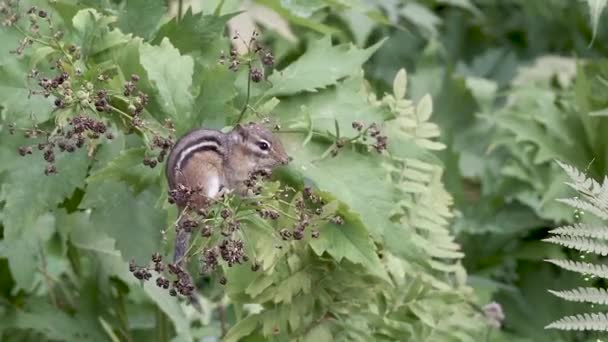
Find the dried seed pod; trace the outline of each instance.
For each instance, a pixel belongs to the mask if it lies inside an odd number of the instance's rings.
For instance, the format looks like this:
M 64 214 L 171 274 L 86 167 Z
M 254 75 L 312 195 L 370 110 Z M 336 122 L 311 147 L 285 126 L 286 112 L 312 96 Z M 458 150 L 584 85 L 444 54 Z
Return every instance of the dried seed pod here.
M 262 71 L 256 68 L 252 68 L 250 76 L 252 81 L 258 83 L 256 82 L 260 82 L 263 78 L 264 76 L 262 72 Z

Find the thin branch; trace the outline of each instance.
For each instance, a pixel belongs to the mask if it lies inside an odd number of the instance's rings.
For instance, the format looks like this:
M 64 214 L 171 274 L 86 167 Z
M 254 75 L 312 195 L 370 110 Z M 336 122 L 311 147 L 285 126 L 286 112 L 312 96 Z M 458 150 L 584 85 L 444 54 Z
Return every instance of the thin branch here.
M 221 338 L 222 338 L 226 335 L 227 331 L 226 322 L 225 307 L 222 300 L 218 305 L 218 314 L 220 322 L 221 332 Z
M 120 330 L 122 334 L 127 342 L 132 342 L 132 337 L 130 333 L 129 327 L 128 316 L 125 309 L 124 296 L 120 289 L 117 287 L 115 287 L 115 291 L 117 292 L 116 313 L 119 320 L 121 326 Z
M 49 276 L 47 268 L 47 261 L 43 251 L 41 242 L 39 240 L 38 243 L 38 251 L 40 256 L 41 262 L 41 270 L 43 274 L 47 288 L 48 293 L 51 301 L 54 307 L 59 308 L 60 308 L 58 304 L 57 300 L 54 294 L 53 289 L 52 282 Z
M 178 7 L 177 20 L 179 23 L 183 17 L 183 0 L 178 0 Z
M 250 60 L 248 63 L 248 72 L 247 91 L 245 103 L 242 109 L 236 122 L 236 124 L 240 123 L 248 107 L 249 102 L 250 98 L 251 82 L 251 78 L 252 68 Z

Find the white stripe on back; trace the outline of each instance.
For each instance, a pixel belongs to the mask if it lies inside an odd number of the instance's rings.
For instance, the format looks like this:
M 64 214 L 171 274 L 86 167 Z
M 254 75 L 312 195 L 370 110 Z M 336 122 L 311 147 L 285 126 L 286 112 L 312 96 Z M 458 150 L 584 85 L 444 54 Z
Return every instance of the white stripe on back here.
M 182 162 L 194 151 L 198 149 L 206 146 L 215 147 L 219 149 L 219 145 L 215 141 L 211 141 L 207 140 L 191 146 L 186 149 L 180 153 L 179 159 L 177 161 L 175 168 L 179 170 L 181 170 L 182 166 Z

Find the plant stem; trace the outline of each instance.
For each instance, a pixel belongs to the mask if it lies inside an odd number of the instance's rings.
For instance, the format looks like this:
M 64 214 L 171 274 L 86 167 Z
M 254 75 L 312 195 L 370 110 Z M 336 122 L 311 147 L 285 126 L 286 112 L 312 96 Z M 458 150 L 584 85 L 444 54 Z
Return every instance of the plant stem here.
M 166 327 L 166 323 L 167 323 L 165 314 L 161 310 L 159 307 L 156 307 L 156 333 L 157 341 L 160 342 L 164 342 L 168 341 Z
M 247 91 L 245 103 L 236 122 L 236 124 L 240 123 L 248 107 L 250 97 L 251 81 L 251 73 L 252 71 L 251 62 L 248 62 L 248 72 Z
M 52 45 L 48 42 L 35 38 L 31 36 L 20 27 L 17 25 L 13 26 L 22 34 L 29 39 L 42 45 L 48 46 L 52 47 Z
M 128 316 L 126 312 L 124 300 L 124 295 L 118 287 L 115 288 L 117 295 L 116 311 L 121 327 L 122 333 L 127 342 L 133 341 L 131 336 L 129 327 Z
M 294 220 L 298 220 L 299 219 L 289 214 L 278 208 L 268 204 L 265 204 L 263 205 L 269 208 L 278 212 L 284 216 Z
M 220 322 L 221 332 L 221 339 L 225 336 L 227 332 L 226 325 L 225 308 L 222 300 L 221 299 L 218 305 L 218 314 Z
M 148 130 L 152 133 L 156 133 L 151 129 L 143 125 L 141 127 L 131 124 L 131 126 L 141 133 L 143 139 L 147 146 L 150 142 L 147 136 L 142 128 L 144 128 Z M 132 116 L 117 108 L 113 106 L 109 107 L 115 112 L 119 114 L 127 119 L 131 122 L 133 118 Z M 92 107 L 91 110 L 93 110 Z
M 57 300 L 54 294 L 54 290 L 52 284 L 52 282 L 49 276 L 47 268 L 47 263 L 46 258 L 43 251 L 41 242 L 39 240 L 38 242 L 38 250 L 41 261 L 41 268 L 45 281 L 50 300 L 54 307 L 59 308 L 60 308 L 58 304 Z
M 178 8 L 177 21 L 180 22 L 183 16 L 183 0 L 178 0 Z

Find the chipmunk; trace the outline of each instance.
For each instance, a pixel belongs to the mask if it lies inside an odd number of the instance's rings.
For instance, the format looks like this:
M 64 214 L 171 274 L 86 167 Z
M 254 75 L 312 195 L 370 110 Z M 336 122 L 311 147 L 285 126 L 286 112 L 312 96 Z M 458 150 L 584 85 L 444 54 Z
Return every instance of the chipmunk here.
M 257 123 L 250 123 L 246 125 L 237 124 L 229 133 L 206 129 L 196 129 L 186 134 L 177 141 L 169 155 L 166 166 L 166 173 L 170 190 L 177 189 L 180 185 L 193 189 L 200 190 L 190 198 L 188 205 L 193 209 L 203 209 L 208 205 L 209 199 L 217 198 L 225 191 L 234 191 L 240 195 L 246 195 L 246 187 L 243 182 L 248 179 L 252 173 L 264 170 L 269 171 L 277 166 L 288 163 L 289 159 L 280 140 L 267 129 Z M 189 243 L 191 233 L 180 228 L 176 236 L 173 263 L 182 266 Z M 187 203 L 177 203 L 180 214 Z

